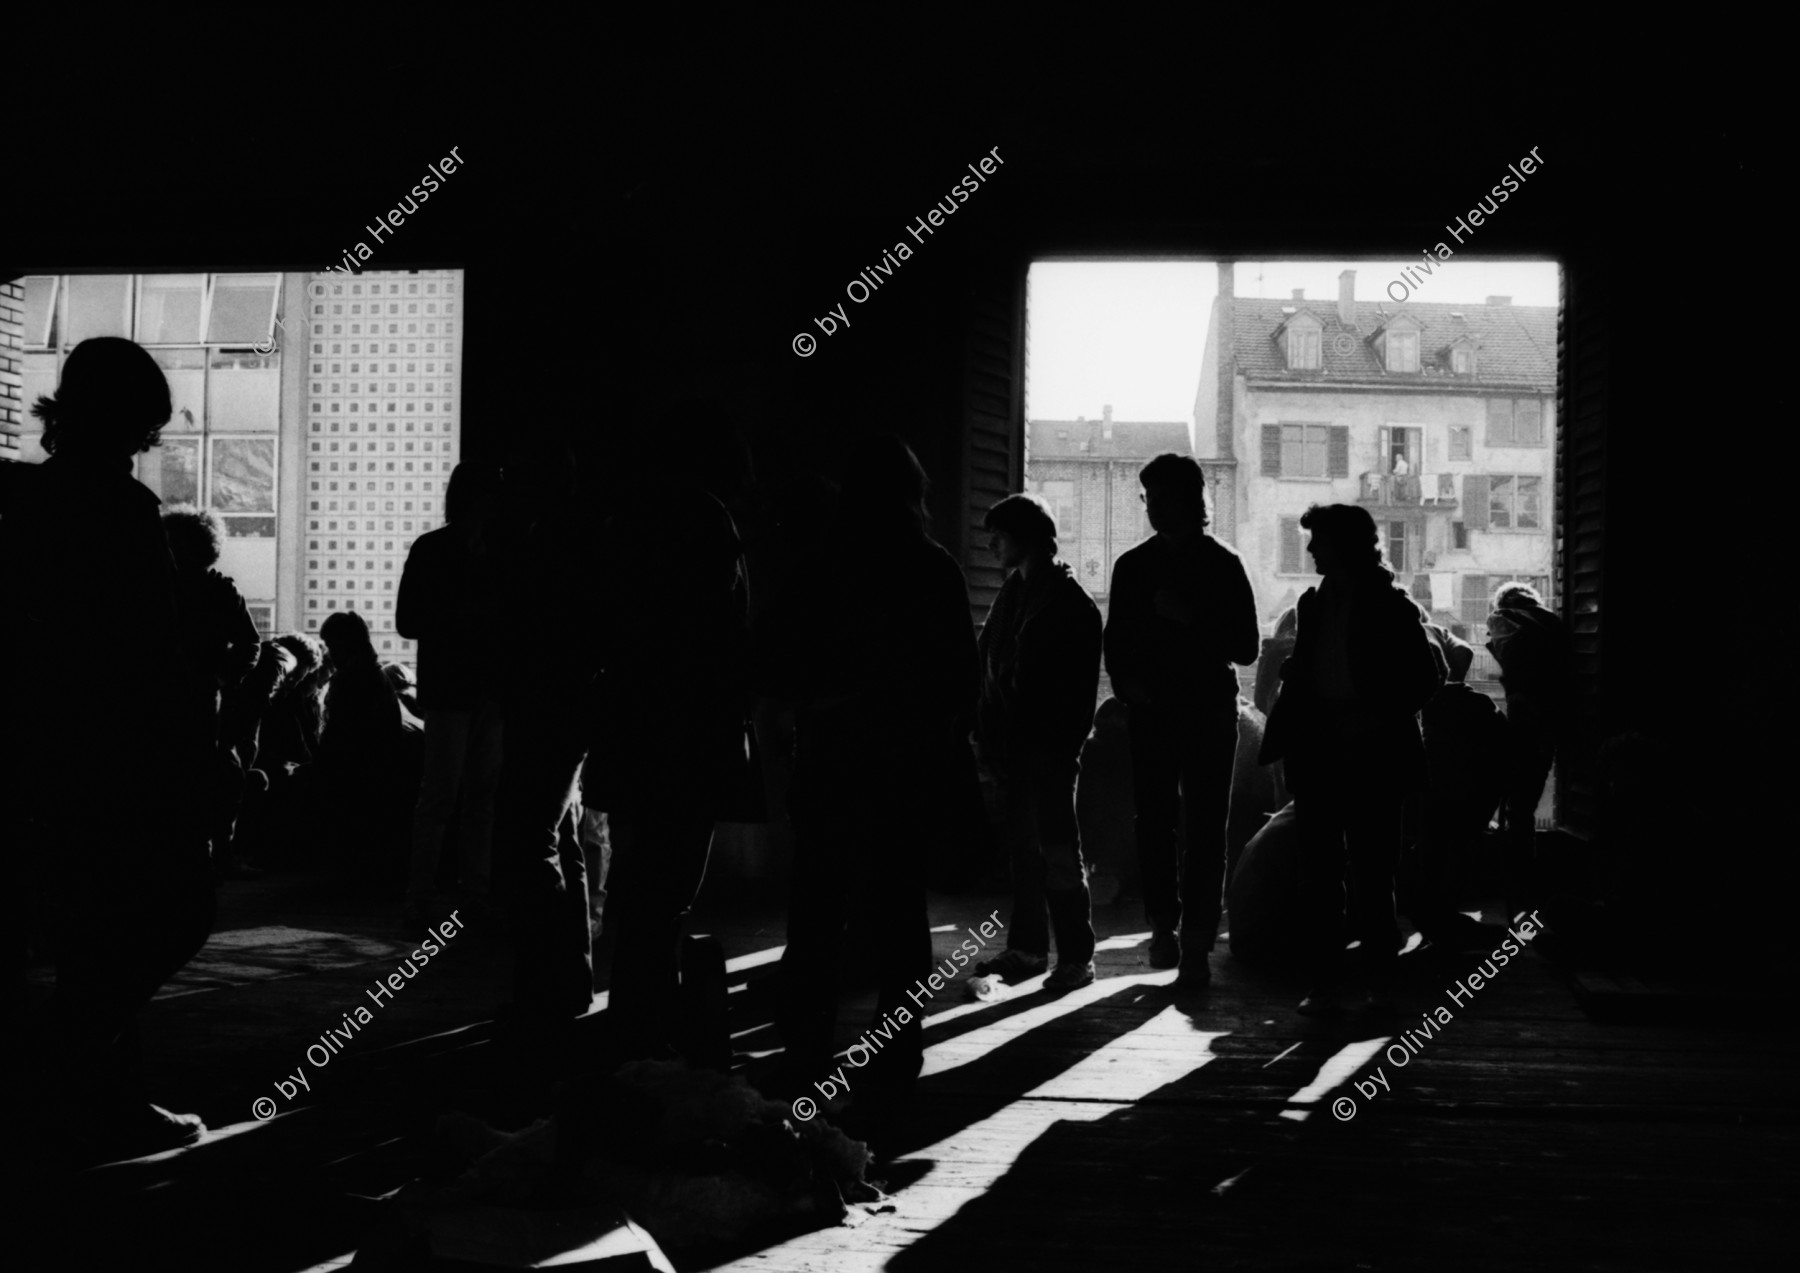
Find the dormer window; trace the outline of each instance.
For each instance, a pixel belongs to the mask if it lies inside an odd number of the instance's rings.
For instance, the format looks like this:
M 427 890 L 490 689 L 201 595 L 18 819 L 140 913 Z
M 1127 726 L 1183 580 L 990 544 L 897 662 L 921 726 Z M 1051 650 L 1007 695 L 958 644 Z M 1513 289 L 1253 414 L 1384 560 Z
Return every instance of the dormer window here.
M 1475 343 L 1471 337 L 1464 336 L 1452 342 L 1449 352 L 1450 369 L 1454 375 L 1474 377 L 1476 368 Z
M 1312 314 L 1299 314 L 1285 322 L 1282 336 L 1289 370 L 1317 370 L 1321 368 L 1322 326 Z
M 1418 334 L 1416 330 L 1399 331 L 1391 330 L 1386 335 L 1387 371 L 1392 372 L 1415 372 L 1419 371 Z

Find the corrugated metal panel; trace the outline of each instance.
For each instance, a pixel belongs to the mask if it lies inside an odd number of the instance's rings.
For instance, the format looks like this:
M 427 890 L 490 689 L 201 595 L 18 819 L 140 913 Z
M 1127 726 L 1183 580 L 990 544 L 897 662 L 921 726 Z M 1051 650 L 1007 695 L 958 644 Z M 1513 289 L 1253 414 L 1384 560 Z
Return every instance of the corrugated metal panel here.
M 986 510 L 999 499 L 1023 489 L 1023 278 L 997 273 L 977 278 L 964 297 L 964 451 L 963 480 L 965 519 L 960 554 L 969 585 L 973 621 L 981 625 L 1004 577 L 987 550 L 987 536 L 981 525 Z
M 1558 316 L 1558 457 L 1556 489 L 1558 537 L 1557 591 L 1570 635 L 1573 681 L 1572 727 L 1563 741 L 1556 801 L 1557 822 L 1583 833 L 1593 833 L 1597 820 L 1596 766 L 1602 675 L 1603 564 L 1605 544 L 1606 379 L 1609 373 L 1604 283 L 1594 272 L 1563 270 L 1563 305 Z

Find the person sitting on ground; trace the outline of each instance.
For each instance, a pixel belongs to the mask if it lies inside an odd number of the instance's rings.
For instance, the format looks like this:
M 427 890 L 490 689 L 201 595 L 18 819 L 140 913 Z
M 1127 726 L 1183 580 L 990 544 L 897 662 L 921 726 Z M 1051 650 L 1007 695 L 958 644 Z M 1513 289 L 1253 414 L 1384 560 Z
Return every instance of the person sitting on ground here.
M 1427 628 L 1447 659 L 1449 679 L 1420 712 L 1427 766 L 1421 834 L 1402 873 L 1404 911 L 1427 940 L 1450 949 L 1492 949 L 1499 937 L 1456 907 L 1458 882 L 1465 877 L 1477 847 L 1501 799 L 1508 741 L 1506 723 L 1492 699 L 1464 682 L 1474 658 L 1474 648 L 1436 624 Z
M 1045 972 L 1053 929 L 1059 960 L 1045 987 L 1062 992 L 1093 983 L 1095 935 L 1074 803 L 1080 752 L 1093 724 L 1103 632 L 1099 609 L 1057 555 L 1056 523 L 1050 511 L 1032 494 L 1007 496 L 988 510 L 983 524 L 991 533 L 990 549 L 1008 576 L 991 607 L 978 642 L 983 671 L 977 733 L 984 761 L 998 775 L 1004 795 L 1010 844 L 1014 903 L 1005 952 L 976 964 L 977 973 L 1018 981 Z

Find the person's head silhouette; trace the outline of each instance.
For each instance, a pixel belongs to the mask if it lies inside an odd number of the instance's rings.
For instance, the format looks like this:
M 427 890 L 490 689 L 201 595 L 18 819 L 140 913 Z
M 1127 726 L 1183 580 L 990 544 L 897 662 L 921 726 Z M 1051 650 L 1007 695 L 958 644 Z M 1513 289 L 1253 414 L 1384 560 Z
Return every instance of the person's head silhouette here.
M 343 668 L 379 666 L 366 622 L 357 611 L 340 611 L 327 617 L 321 627 L 320 634 L 335 666 Z
M 55 394 L 38 398 L 31 411 L 44 425 L 41 447 L 51 456 L 76 457 L 92 460 L 126 460 L 159 444 L 161 429 L 172 416 L 172 400 L 164 372 L 147 351 L 127 339 L 101 336 L 81 342 L 68 356 Z
M 1357 505 L 1312 505 L 1300 519 L 1301 527 L 1311 532 L 1307 550 L 1313 557 L 1318 574 L 1327 575 L 1385 569 L 1379 533 L 1375 522 L 1368 510 Z
M 925 470 L 910 446 L 896 434 L 875 431 L 856 438 L 850 443 L 841 491 L 841 504 L 849 520 L 874 524 L 905 524 L 922 531 L 930 518 L 925 504 L 931 486 Z

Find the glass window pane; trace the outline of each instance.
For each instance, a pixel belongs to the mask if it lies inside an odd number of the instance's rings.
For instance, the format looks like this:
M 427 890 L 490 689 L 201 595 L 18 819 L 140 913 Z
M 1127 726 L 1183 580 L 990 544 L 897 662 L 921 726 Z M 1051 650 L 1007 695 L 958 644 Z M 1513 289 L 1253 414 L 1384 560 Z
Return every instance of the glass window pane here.
M 223 514 L 252 513 L 272 514 L 275 510 L 275 440 L 270 438 L 214 438 L 212 444 L 209 490 L 209 506 Z
M 209 428 L 222 431 L 276 431 L 279 426 L 279 374 L 276 354 L 261 355 L 248 350 L 212 351 L 209 357 L 210 369 L 207 384 L 207 423 Z
M 138 309 L 138 343 L 146 344 L 197 343 L 200 338 L 201 314 L 205 280 L 205 275 L 147 275 L 140 278 Z
M 1518 479 L 1518 513 L 1517 524 L 1519 529 L 1540 529 L 1541 505 L 1541 478 L 1536 476 L 1523 476 Z
M 164 505 L 199 503 L 200 445 L 199 438 L 166 436 L 161 444 L 141 456 L 139 460 L 139 479 L 160 497 Z
M 43 347 L 49 345 L 51 340 L 54 305 L 58 282 L 57 276 L 28 276 L 25 280 L 25 295 L 24 342 L 27 347 Z
M 215 344 L 259 344 L 271 337 L 280 276 L 276 274 L 250 275 L 218 275 L 213 278 L 211 308 L 206 341 Z
M 54 353 L 26 353 L 23 357 L 22 383 L 21 392 L 25 410 L 22 422 L 26 427 L 37 428 L 42 427 L 35 417 L 29 414 L 30 407 L 35 404 L 39 397 L 53 395 L 57 388 L 59 376 L 58 368 L 59 356 Z
M 1495 476 L 1490 478 L 1490 525 L 1496 529 L 1510 529 L 1512 525 L 1512 513 L 1513 493 L 1511 476 Z
M 272 539 L 276 537 L 276 519 L 272 516 L 227 516 L 222 518 L 225 524 L 228 537 L 239 538 L 251 537 Z
M 68 328 L 63 344 L 73 346 L 89 338 L 104 336 L 130 337 L 128 305 L 130 289 L 130 276 L 75 275 L 68 277 Z

